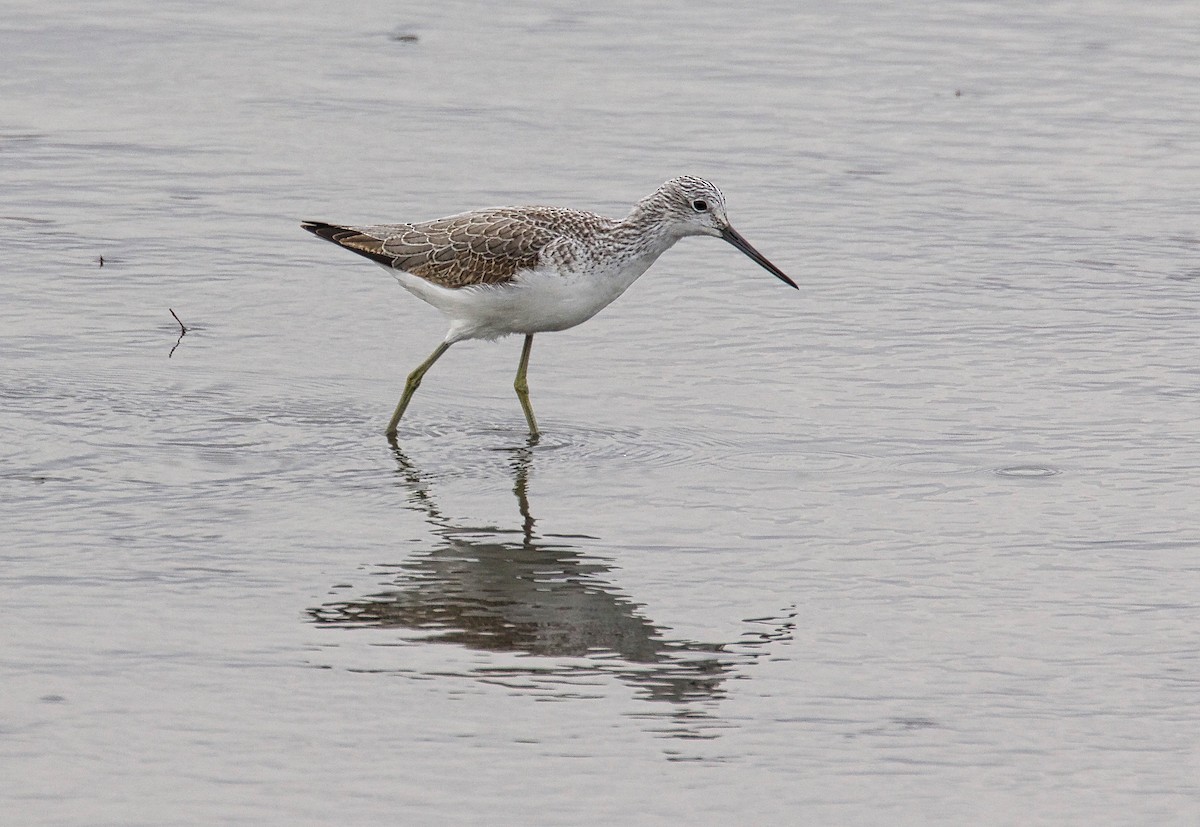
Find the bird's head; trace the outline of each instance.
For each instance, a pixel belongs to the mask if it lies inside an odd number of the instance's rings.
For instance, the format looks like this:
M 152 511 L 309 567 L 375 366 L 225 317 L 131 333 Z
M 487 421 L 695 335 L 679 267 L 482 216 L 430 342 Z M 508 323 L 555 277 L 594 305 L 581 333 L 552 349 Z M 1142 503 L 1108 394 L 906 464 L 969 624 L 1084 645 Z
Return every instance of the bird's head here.
M 659 202 L 672 229 L 680 237 L 695 235 L 705 235 L 722 238 L 785 283 L 796 289 L 796 283 L 769 261 L 732 227 L 727 216 L 724 196 L 719 188 L 707 180 L 692 176 L 683 176 L 667 180 L 650 199 Z
M 724 197 L 720 189 L 706 179 L 690 176 L 682 176 L 667 180 L 655 194 L 660 196 L 669 218 L 681 236 L 696 235 L 720 236 L 730 225 L 726 214 Z

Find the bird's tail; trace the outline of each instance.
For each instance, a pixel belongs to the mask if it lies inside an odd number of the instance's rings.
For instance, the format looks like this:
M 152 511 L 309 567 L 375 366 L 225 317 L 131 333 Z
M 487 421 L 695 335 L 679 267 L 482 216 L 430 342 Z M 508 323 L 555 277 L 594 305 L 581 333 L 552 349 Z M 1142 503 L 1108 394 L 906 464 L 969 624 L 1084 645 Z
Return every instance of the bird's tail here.
M 306 221 L 301 223 L 301 227 L 317 236 L 386 266 L 392 266 L 396 257 L 384 251 L 384 240 L 365 233 L 355 228 L 315 221 Z

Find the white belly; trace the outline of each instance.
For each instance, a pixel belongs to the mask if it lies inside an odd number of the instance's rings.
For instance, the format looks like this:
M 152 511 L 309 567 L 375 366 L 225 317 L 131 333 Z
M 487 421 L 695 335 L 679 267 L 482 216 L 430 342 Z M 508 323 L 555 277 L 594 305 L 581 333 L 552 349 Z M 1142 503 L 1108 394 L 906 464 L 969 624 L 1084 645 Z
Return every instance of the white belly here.
M 530 334 L 568 329 L 589 319 L 621 295 L 651 263 L 634 260 L 617 270 L 605 273 L 587 272 L 560 272 L 547 269 L 522 271 L 513 282 L 499 285 L 483 285 L 459 288 L 444 288 L 407 273 L 387 268 L 408 291 L 442 311 L 451 322 L 446 341 L 451 342 L 474 338 L 491 339 L 510 334 Z

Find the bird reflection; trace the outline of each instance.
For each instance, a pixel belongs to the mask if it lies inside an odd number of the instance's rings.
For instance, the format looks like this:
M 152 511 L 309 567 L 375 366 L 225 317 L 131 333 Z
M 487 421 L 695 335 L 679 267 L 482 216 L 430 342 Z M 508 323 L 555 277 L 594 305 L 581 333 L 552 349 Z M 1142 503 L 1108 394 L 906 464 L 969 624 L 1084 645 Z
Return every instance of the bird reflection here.
M 529 444 L 514 451 L 510 466 L 520 519 L 517 529 L 460 526 L 440 511 L 421 471 L 393 444 L 398 474 L 410 507 L 424 514 L 438 540 L 430 549 L 416 553 L 395 568 L 394 589 L 309 610 L 313 622 L 328 625 L 418 630 L 421 640 L 459 644 L 477 650 L 535 655 L 543 658 L 527 668 L 493 667 L 472 672 L 477 678 L 504 683 L 538 683 L 541 689 L 556 688 L 578 696 L 580 685 L 601 674 L 615 675 L 647 699 L 685 704 L 722 697 L 722 684 L 734 672 L 765 653 L 766 644 L 791 638 L 791 617 L 746 621 L 750 628 L 732 644 L 670 639 L 642 613 L 642 608 L 606 579 L 612 567 L 606 561 L 565 540 L 595 539 L 537 534 L 527 494 L 535 441 Z M 676 715 L 685 736 L 700 737 L 696 731 L 696 709 L 679 709 Z

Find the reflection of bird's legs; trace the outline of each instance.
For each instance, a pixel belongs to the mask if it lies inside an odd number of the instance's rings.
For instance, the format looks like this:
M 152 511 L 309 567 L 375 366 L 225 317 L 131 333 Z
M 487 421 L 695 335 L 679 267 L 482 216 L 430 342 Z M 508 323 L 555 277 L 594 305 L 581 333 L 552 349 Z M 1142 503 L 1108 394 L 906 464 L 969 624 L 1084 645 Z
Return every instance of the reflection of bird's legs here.
M 522 518 L 522 526 L 525 544 L 530 546 L 534 538 L 533 532 L 535 520 L 531 513 L 527 494 L 528 486 L 528 478 L 532 460 L 532 447 L 538 443 L 536 435 L 531 435 L 526 446 L 515 450 L 516 459 L 512 464 L 514 475 L 513 493 L 517 496 L 519 512 Z
M 437 528 L 447 527 L 448 521 L 440 512 L 427 485 L 422 477 L 422 473 L 404 453 L 397 442 L 392 441 L 391 448 L 398 465 L 397 472 L 402 478 L 402 484 L 408 491 L 408 500 L 412 507 L 425 514 L 430 524 Z

